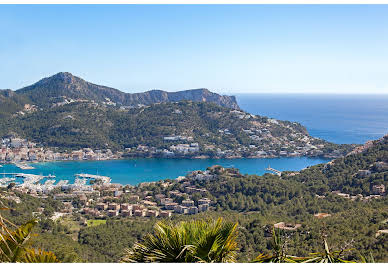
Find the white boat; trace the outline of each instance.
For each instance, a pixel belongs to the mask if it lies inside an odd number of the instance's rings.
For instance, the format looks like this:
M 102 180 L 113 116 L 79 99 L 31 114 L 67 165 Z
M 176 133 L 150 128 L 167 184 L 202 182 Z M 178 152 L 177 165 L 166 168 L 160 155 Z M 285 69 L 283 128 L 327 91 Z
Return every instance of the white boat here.
M 15 163 L 15 166 L 23 170 L 30 170 L 35 169 L 34 167 L 25 163 Z

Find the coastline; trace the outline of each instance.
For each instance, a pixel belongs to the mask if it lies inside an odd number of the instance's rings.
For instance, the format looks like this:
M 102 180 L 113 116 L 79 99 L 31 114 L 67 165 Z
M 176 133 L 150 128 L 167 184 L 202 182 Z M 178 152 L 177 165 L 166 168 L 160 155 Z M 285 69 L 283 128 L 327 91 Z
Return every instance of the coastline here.
M 125 185 L 137 185 L 141 183 L 154 182 L 166 179 L 174 179 L 180 176 L 184 176 L 190 172 L 200 170 L 204 170 L 214 165 L 221 165 L 226 168 L 237 168 L 242 173 L 250 175 L 262 175 L 269 172 L 265 170 L 270 164 L 271 168 L 283 171 L 298 171 L 310 166 L 329 162 L 330 160 L 326 158 L 292 157 L 294 158 L 279 157 L 281 158 L 261 158 L 209 159 L 177 158 L 124 158 L 108 160 L 77 160 L 34 162 L 35 170 L 19 170 L 12 164 L 8 164 L 4 166 L 5 172 L 26 173 L 40 175 L 55 175 L 57 181 L 64 180 L 68 180 L 72 183 L 75 179 L 75 174 L 87 174 L 108 176 L 112 178 L 112 183 L 119 183 Z
M 341 156 L 337 157 L 333 157 L 322 155 L 324 156 L 320 156 L 266 156 L 265 157 L 259 156 L 255 156 L 241 157 L 239 156 L 221 157 L 197 156 L 191 157 L 178 156 L 172 157 L 146 156 L 142 157 L 124 157 L 101 159 L 91 159 L 71 160 L 67 159 L 59 160 L 53 160 L 31 161 L 5 162 L 0 162 L 1 165 L 13 165 L 17 166 L 19 164 L 28 164 L 26 165 L 35 164 L 47 163 L 68 162 L 90 162 L 113 161 L 128 160 L 151 159 L 157 159 L 180 160 L 220 160 L 225 159 L 229 160 L 246 159 L 275 159 L 294 158 L 298 158 L 321 159 L 329 159 L 333 160 L 341 157 Z M 29 170 L 28 168 L 24 170 Z

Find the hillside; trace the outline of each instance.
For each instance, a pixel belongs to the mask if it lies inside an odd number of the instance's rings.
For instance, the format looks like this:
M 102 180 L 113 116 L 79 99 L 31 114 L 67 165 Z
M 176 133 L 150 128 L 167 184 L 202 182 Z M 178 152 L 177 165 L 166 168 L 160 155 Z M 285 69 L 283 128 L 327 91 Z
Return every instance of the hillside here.
M 382 138 L 378 140 L 368 142 L 367 144 L 346 156 L 332 161 L 329 164 L 313 166 L 301 172 L 296 175 L 292 175 L 287 178 L 301 182 L 314 188 L 313 192 L 321 195 L 328 192 L 337 191 L 344 194 L 343 197 L 352 197 L 356 199 L 358 194 L 365 196 L 373 194 L 379 194 L 378 187 L 382 185 L 388 188 L 388 134 Z
M 0 90 L 0 118 L 3 117 L 8 116 L 11 114 L 16 113 L 16 112 L 24 109 L 24 105 L 30 102 L 27 97 L 25 97 L 21 95 L 19 95 L 14 92 L 10 90 Z
M 239 109 L 238 105 L 234 96 L 224 96 L 211 92 L 206 89 L 198 89 L 174 92 L 169 92 L 158 90 L 153 90 L 141 93 L 125 93 L 113 88 L 94 84 L 86 81 L 67 72 L 61 72 L 49 77 L 41 80 L 34 84 L 18 90 L 17 89 L 16 94 L 24 96 L 30 99 L 37 106 L 45 108 L 51 107 L 56 104 L 59 105 L 66 104 L 67 102 L 84 100 L 85 101 L 93 101 L 99 103 L 105 103 L 106 105 L 127 106 L 148 105 L 156 103 L 169 102 L 173 102 L 185 100 L 189 100 L 199 102 L 212 102 L 225 107 Z
M 154 104 L 145 107 L 126 109 L 87 102 L 76 102 L 39 111 L 18 114 L 3 120 L 0 130 L 0 137 L 14 134 L 48 147 L 57 147 L 61 150 L 86 148 L 101 149 L 111 149 L 115 151 L 125 151 L 124 156 L 147 157 L 194 157 L 199 156 L 222 157 L 265 157 L 288 156 L 322 156 L 335 157 L 343 155 L 352 150 L 353 146 L 349 145 L 337 145 L 309 136 L 305 128 L 299 124 L 286 121 L 281 121 L 253 115 L 240 111 L 219 106 L 213 103 L 181 101 L 183 102 Z
M 271 232 L 275 224 L 285 223 L 287 226 L 282 229 L 282 235 L 286 242 L 286 252 L 299 256 L 308 256 L 311 252 L 323 251 L 322 239 L 326 238 L 331 250 L 349 249 L 344 254 L 345 258 L 351 260 L 359 260 L 361 255 L 369 257 L 371 253 L 377 262 L 388 262 L 388 234 L 383 234 L 387 229 L 388 214 L 386 193 L 381 192 L 379 197 L 370 197 L 374 185 L 387 185 L 388 170 L 385 166 L 387 162 L 388 136 L 374 142 L 361 152 L 337 159 L 330 163 L 313 166 L 299 172 L 284 172 L 281 177 L 269 173 L 262 176 L 241 174 L 238 169 L 216 166 L 210 167 L 205 171 L 195 171 L 189 174 L 182 180 L 165 180 L 140 184 L 135 187 L 129 186 L 117 187 L 95 186 L 101 196 L 87 195 L 86 199 L 94 199 L 87 204 L 87 200 L 76 197 L 69 204 L 68 199 L 55 199 L 57 195 L 62 195 L 64 191 L 54 190 L 47 196 L 43 194 L 33 197 L 14 189 L 0 188 L 2 202 L 13 209 L 1 211 L 5 217 L 18 224 L 31 218 L 33 212 L 40 217 L 38 232 L 39 236 L 32 243 L 34 247 L 53 251 L 64 263 L 76 260 L 94 262 L 117 262 L 125 249 L 130 247 L 149 233 L 157 220 L 168 219 L 172 222 L 223 217 L 226 221 L 238 222 L 238 262 L 250 262 L 260 253 L 270 253 Z M 92 210 L 97 210 L 99 204 L 113 204 L 143 208 L 155 211 L 166 212 L 166 199 L 172 204 L 182 205 L 186 198 L 192 200 L 195 206 L 202 200 L 210 203 L 207 210 L 196 214 L 187 214 L 169 209 L 172 214 L 170 218 L 143 216 L 127 216 L 123 210 L 115 216 L 107 217 L 106 212 L 100 208 L 97 217 Z M 67 214 L 54 222 L 50 219 L 56 212 L 63 212 Z M 357 174 L 366 169 L 371 172 L 367 179 Z M 337 189 L 350 193 L 350 197 L 332 192 Z M 87 221 L 94 221 L 98 225 L 92 226 Z M 354 193 L 362 193 L 353 199 Z

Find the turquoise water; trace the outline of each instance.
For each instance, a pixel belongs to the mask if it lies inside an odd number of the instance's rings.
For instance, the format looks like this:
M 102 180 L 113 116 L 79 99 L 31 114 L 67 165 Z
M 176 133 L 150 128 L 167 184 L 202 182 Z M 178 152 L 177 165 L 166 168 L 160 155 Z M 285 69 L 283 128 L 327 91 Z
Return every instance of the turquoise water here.
M 308 166 L 328 162 L 328 159 L 320 158 L 314 158 L 301 157 L 297 158 L 280 158 L 258 159 L 153 159 L 137 159 L 123 160 L 101 161 L 69 161 L 41 163 L 31 164 L 37 169 L 29 170 L 21 170 L 13 165 L 4 165 L 0 170 L 0 177 L 2 177 L 1 173 L 7 173 L 11 172 L 18 173 L 27 173 L 43 175 L 56 174 L 56 180 L 67 179 L 71 184 L 74 180 L 74 175 L 80 173 L 104 175 L 111 177 L 113 183 L 129 184 L 134 185 L 143 182 L 147 182 L 156 181 L 169 178 L 172 179 L 182 175 L 186 175 L 188 172 L 196 170 L 204 170 L 208 167 L 217 164 L 226 167 L 232 167 L 239 168 L 241 173 L 246 174 L 256 174 L 261 175 L 265 173 L 265 168 L 269 165 L 273 168 L 281 171 L 288 170 L 300 170 Z
M 237 101 L 242 109 L 251 113 L 263 115 L 284 120 L 296 121 L 305 125 L 311 135 L 337 143 L 363 143 L 368 140 L 379 138 L 388 133 L 388 95 L 313 95 L 291 94 L 243 94 L 237 96 Z M 33 164 L 37 168 L 33 170 L 21 170 L 12 165 L 6 165 L 0 169 L 0 173 L 5 172 L 27 173 L 47 175 L 52 174 L 57 175 L 57 180 L 66 179 L 72 182 L 76 173 L 83 173 L 105 175 L 112 177 L 112 182 L 132 185 L 144 182 L 155 181 L 168 178 L 175 178 L 194 170 L 204 170 L 208 167 L 217 164 L 227 167 L 238 167 L 242 173 L 260 175 L 265 173 L 265 169 L 269 164 L 274 168 L 280 170 L 299 170 L 311 165 L 327 162 L 327 159 L 302 157 L 296 158 L 249 159 L 141 159 L 108 161 L 54 162 Z

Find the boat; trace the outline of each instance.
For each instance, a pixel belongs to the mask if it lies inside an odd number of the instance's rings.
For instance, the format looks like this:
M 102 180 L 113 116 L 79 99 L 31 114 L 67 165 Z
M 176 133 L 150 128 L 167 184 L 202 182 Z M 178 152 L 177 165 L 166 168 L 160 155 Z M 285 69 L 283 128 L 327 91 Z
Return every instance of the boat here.
M 49 178 L 56 178 L 56 176 L 51 174 L 50 173 L 49 175 L 45 177 Z
M 36 169 L 30 165 L 29 165 L 25 163 L 15 163 L 15 166 L 23 170 L 29 170 Z

